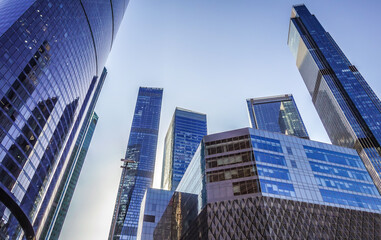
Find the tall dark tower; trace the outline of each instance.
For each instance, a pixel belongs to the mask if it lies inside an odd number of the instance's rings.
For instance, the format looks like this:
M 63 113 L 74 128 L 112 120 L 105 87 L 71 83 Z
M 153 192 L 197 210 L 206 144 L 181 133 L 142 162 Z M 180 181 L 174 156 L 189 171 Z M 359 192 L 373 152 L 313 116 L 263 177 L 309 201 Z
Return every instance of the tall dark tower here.
M 134 114 L 126 153 L 118 192 L 111 226 L 109 235 L 109 239 L 136 239 L 140 212 L 140 206 L 147 188 L 152 187 L 154 173 L 156 154 L 159 127 L 163 90 L 160 88 L 145 88 L 141 87 L 139 91 Z
M 66 181 L 65 172 L 70 165 L 69 159 L 83 124 L 96 90 L 101 83 L 99 79 L 129 0 L 57 0 L 53 1 L 33 0 L 21 0 L 19 1 L 1 1 L 0 8 L 0 239 L 40 239 L 45 226 L 50 224 L 48 216 L 54 206 L 54 199 L 60 192 L 59 186 Z
M 354 148 L 356 149 L 362 159 L 378 189 L 381 193 L 381 150 L 380 146 L 381 140 L 381 102 L 354 65 L 352 65 L 330 35 L 322 26 L 314 15 L 312 15 L 304 5 L 297 5 L 292 8 L 292 12 L 289 29 L 288 44 L 296 60 L 297 66 L 311 96 L 318 113 L 333 144 Z

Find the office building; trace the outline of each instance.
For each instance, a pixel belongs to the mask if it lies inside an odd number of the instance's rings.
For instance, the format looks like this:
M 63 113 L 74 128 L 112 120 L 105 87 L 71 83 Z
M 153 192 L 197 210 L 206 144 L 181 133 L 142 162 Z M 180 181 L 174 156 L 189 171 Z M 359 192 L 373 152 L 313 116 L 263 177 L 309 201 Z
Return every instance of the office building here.
M 162 236 L 156 239 L 302 239 L 332 239 L 337 237 L 359 239 L 378 239 L 381 235 L 381 197 L 362 161 L 355 150 L 277 133 L 249 128 L 236 130 L 205 136 L 194 156 L 176 191 L 191 194 L 183 204 L 169 205 L 154 231 L 154 236 Z M 189 209 L 186 205 L 194 207 Z
M 156 152 L 159 126 L 163 89 L 159 88 L 146 88 L 140 87 L 139 91 L 134 114 L 126 153 L 120 182 L 111 226 L 109 235 L 109 239 L 136 239 L 141 205 L 146 190 L 152 186 L 154 172 Z
M 90 103 L 82 126 L 67 164 L 63 177 L 62 178 L 66 180 L 61 182 L 53 201 L 53 205 L 48 213 L 46 222 L 51 223 L 45 225 L 40 237 L 43 239 L 58 239 L 63 226 L 66 215 L 77 184 L 82 167 L 84 163 L 88 148 L 89 148 L 94 131 L 98 120 L 98 116 L 94 111 L 99 96 L 107 75 L 107 69 L 104 68 L 98 84 L 94 92 L 94 95 Z
M 60 234 L 67 214 L 72 197 L 80 175 L 81 170 L 85 160 L 87 152 L 89 148 L 95 129 L 96 125 L 98 121 L 98 115 L 94 112 L 91 117 L 89 122 L 86 126 L 86 128 L 82 128 L 80 134 L 81 141 L 77 141 L 72 154 L 70 160 L 74 160 L 70 170 L 66 173 L 70 175 L 64 185 L 60 186 L 64 189 L 62 193 L 54 199 L 59 203 L 55 207 L 56 211 L 52 212 L 54 220 L 50 226 L 45 226 L 49 228 L 46 228 L 47 232 L 43 232 L 42 237 L 51 240 L 55 239 L 59 239 Z
M 62 1 L 24 0 L 20 1 L 2 1 L 0 5 L 0 149 L 0 231 L 3 237 L 11 239 L 40 239 L 44 226 L 49 225 L 48 217 L 61 182 L 68 180 L 63 178 L 68 162 L 96 88 L 99 84 L 99 78 L 121 21 L 123 17 L 128 1 L 98 1 L 84 0 Z
M 195 151 L 203 138 L 207 133 L 207 124 L 206 115 L 204 114 L 180 108 L 176 108 L 176 109 L 171 122 L 165 138 L 163 167 L 162 174 L 162 188 L 174 191 L 177 187 L 191 160 Z
M 324 29 L 315 16 L 311 14 L 305 5 L 297 5 L 292 8 L 291 18 L 289 28 L 288 44 L 292 53 L 296 59 L 296 64 L 311 96 L 313 102 L 327 132 L 333 144 L 353 148 L 355 148 L 364 162 L 374 182 L 381 192 L 381 181 L 380 177 L 381 171 L 381 152 L 380 148 L 381 138 L 381 103 L 379 99 L 356 68 L 346 57 L 329 33 Z
M 309 139 L 309 137 L 293 97 L 290 93 L 285 95 L 257 98 L 247 99 L 248 110 L 250 121 L 251 127 L 253 128 L 282 133 L 287 135 L 291 135 L 303 138 Z

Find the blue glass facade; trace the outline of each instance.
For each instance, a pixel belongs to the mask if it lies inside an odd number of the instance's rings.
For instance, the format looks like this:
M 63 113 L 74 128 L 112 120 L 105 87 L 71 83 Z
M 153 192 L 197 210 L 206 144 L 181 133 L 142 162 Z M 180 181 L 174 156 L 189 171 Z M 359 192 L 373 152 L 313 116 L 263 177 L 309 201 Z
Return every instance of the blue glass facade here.
M 62 179 L 66 180 L 61 182 L 54 198 L 54 202 L 52 207 L 50 210 L 46 221 L 51 224 L 46 224 L 39 238 L 58 239 L 74 192 L 89 146 L 98 120 L 98 116 L 94 111 L 99 96 L 107 75 L 107 70 L 104 68 L 95 91 L 84 119 L 84 121 L 70 156 Z
M 381 178 L 380 180 L 381 168 L 380 162 L 381 156 L 380 148 L 381 134 L 381 102 L 354 65 L 349 61 L 328 32 L 326 32 L 314 15 L 312 15 L 304 5 L 298 5 L 293 7 L 289 30 L 288 44 L 296 60 L 297 66 L 311 96 L 314 104 L 332 142 L 338 145 L 355 148 L 364 162 L 373 180 L 381 192 Z
M 138 229 L 137 239 L 152 240 L 154 239 L 154 231 L 158 223 L 162 217 L 164 212 L 169 204 L 170 201 L 174 193 L 173 191 L 164 190 L 160 189 L 156 189 L 148 188 L 144 196 L 141 206 L 139 222 Z
M 44 229 L 40 236 L 41 239 L 58 239 L 64 223 L 66 215 L 68 211 L 71 200 L 73 196 L 86 155 L 98 120 L 98 115 L 94 112 L 91 116 L 90 120 L 81 130 L 79 137 L 80 141 L 77 139 L 73 152 L 70 157 L 70 168 L 68 167 L 66 168 L 64 177 L 66 177 L 66 182 L 62 181 L 58 190 L 59 192 L 54 199 L 54 204 L 52 208 L 49 212 L 48 219 L 51 225 L 45 225 Z
M 272 132 L 249 128 L 244 128 L 205 136 L 187 169 L 174 195 L 186 192 L 193 200 L 185 204 L 176 204 L 171 200 L 154 231 L 154 238 L 161 239 L 305 239 L 332 239 L 338 237 L 361 239 L 363 238 L 376 239 L 380 237 L 381 197 L 362 161 L 355 150 Z
M 202 139 L 207 133 L 207 124 L 206 115 L 188 110 L 179 108 L 176 109 L 169 128 L 165 139 L 163 168 L 162 175 L 162 188 L 174 191 L 178 185 Z
M 147 189 L 152 186 L 155 163 L 157 143 L 161 109 L 163 89 L 155 88 L 145 88 L 141 87 L 139 91 L 133 119 L 129 140 L 125 157 L 128 162 L 126 162 L 123 169 L 120 183 L 112 222 L 109 237 L 109 239 L 136 239 L 141 204 L 144 195 Z
M 111 7 L 111 1 L 61 1 L 23 0 L 21 1 L 2 1 L 0 5 L 0 152 L 0 232 L 11 239 L 40 237 L 43 228 L 47 223 L 48 213 L 51 209 L 56 191 L 59 186 L 68 163 L 68 159 L 72 150 L 102 72 L 104 62 L 111 47 L 112 31 L 118 23 L 113 16 L 112 7 L 118 8 L 119 16 L 124 16 L 126 1 L 115 2 Z M 94 5 L 100 7 L 95 10 Z
M 294 99 L 292 95 L 281 95 L 279 96 L 267 97 L 261 98 L 247 99 L 248 109 L 251 127 L 255 128 L 269 131 L 282 133 L 287 135 L 291 135 L 303 138 L 309 139 L 309 137 L 297 107 Z
M 381 212 L 381 197 L 369 175 L 362 161 L 355 150 L 340 147 L 313 141 L 303 140 L 296 140 L 291 137 L 287 137 L 277 134 L 266 134 L 263 132 L 250 129 L 250 134 L 254 152 L 254 159 L 258 175 L 260 190 L 264 196 L 276 197 L 314 203 L 367 211 Z M 272 157 L 276 161 L 263 161 L 263 154 Z M 258 137 L 261 138 L 262 145 L 257 145 Z M 269 146 L 277 146 L 269 149 Z M 357 175 L 357 179 L 352 179 Z
M 193 158 L 176 191 L 198 194 L 200 203 L 199 214 L 206 204 L 217 202 L 249 197 L 262 196 L 285 199 L 316 204 L 377 213 L 381 213 L 381 197 L 362 161 L 355 150 L 286 135 L 248 128 L 205 136 L 203 142 Z

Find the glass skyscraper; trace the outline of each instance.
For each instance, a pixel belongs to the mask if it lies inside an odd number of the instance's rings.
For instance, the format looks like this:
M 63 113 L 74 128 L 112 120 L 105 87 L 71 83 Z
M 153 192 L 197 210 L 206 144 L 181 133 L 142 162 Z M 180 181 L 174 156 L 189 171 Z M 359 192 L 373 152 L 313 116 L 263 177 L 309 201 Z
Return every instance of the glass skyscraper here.
M 309 139 L 309 137 L 293 97 L 290 93 L 285 95 L 257 98 L 247 99 L 248 109 L 251 127 L 253 128 L 282 133 L 287 135 L 291 135 L 303 138 Z
M 163 89 L 159 88 L 145 88 L 141 87 L 139 90 L 126 153 L 118 192 L 111 226 L 110 230 L 109 239 L 136 239 L 141 203 L 147 189 L 152 186 L 155 164 L 156 152 L 162 100 Z
M 349 61 L 328 32 L 326 32 L 315 16 L 311 14 L 305 5 L 297 5 L 292 8 L 292 12 L 289 29 L 288 44 L 292 53 L 296 59 L 296 63 L 300 73 L 312 97 L 313 102 L 329 136 L 333 144 L 355 148 L 364 162 L 377 187 L 381 192 L 381 181 L 380 177 L 381 171 L 381 102 L 354 65 Z
M 87 152 L 98 120 L 98 116 L 94 111 L 99 96 L 107 75 L 107 70 L 104 68 L 97 87 L 95 91 L 87 112 L 82 126 L 69 159 L 68 166 L 65 170 L 63 177 L 66 181 L 61 181 L 56 195 L 53 201 L 53 206 L 50 210 L 47 219 L 48 224 L 45 225 L 40 237 L 44 239 L 58 239 L 63 226 L 66 215 L 78 181 L 81 170 L 84 163 Z
M 177 187 L 190 162 L 202 139 L 207 133 L 207 124 L 206 115 L 204 114 L 180 108 L 176 108 L 176 109 L 165 138 L 163 167 L 162 176 L 162 188 L 174 191 Z
M 77 141 L 72 154 L 70 160 L 74 160 L 72 165 L 67 174 L 71 175 L 70 176 L 62 187 L 65 188 L 64 189 L 61 195 L 57 196 L 55 200 L 58 200 L 58 206 L 54 208 L 57 210 L 53 212 L 52 211 L 54 219 L 50 226 L 45 226 L 47 227 L 46 232 L 44 230 L 42 237 L 51 240 L 55 239 L 59 239 L 60 234 L 68 211 L 71 200 L 80 175 L 81 170 L 85 160 L 87 152 L 89 148 L 98 120 L 98 116 L 94 111 L 91 116 L 90 121 L 81 130 L 79 138 Z
M 19 239 L 24 238 L 29 239 L 40 238 L 44 227 L 49 224 L 48 216 L 61 183 L 66 180 L 63 175 L 69 164 L 69 159 L 95 91 L 100 83 L 99 78 L 129 0 L 108 1 L 78 0 L 29 0 L 11 1 L 5 0 L 0 3 L 0 234 L 1 238 Z

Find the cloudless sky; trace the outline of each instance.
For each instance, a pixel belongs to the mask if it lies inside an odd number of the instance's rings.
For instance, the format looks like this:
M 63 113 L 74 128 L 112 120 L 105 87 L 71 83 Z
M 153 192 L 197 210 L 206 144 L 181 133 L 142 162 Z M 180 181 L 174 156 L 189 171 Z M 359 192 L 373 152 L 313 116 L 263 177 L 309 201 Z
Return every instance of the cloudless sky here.
M 98 102 L 96 109 L 99 119 L 63 229 L 60 240 L 102 240 L 108 237 L 121 171 L 120 165 L 125 153 L 139 86 L 156 87 L 164 87 L 164 92 L 157 153 L 154 187 L 159 187 L 163 150 L 164 137 L 176 106 L 186 108 L 207 114 L 208 126 L 208 133 L 215 133 L 249 126 L 245 99 L 253 97 L 261 97 L 289 93 L 293 94 L 311 139 L 324 142 L 330 142 L 312 103 L 303 81 L 296 67 L 296 62 L 287 45 L 288 28 L 292 5 L 302 3 L 294 0 L 269 0 L 263 1 L 243 0 L 131 0 L 106 65 L 109 73 Z M 311 12 L 315 14 L 324 27 L 333 37 L 349 59 L 360 71 L 378 96 L 381 96 L 381 27 L 381 0 L 311 0 L 304 2 Z

